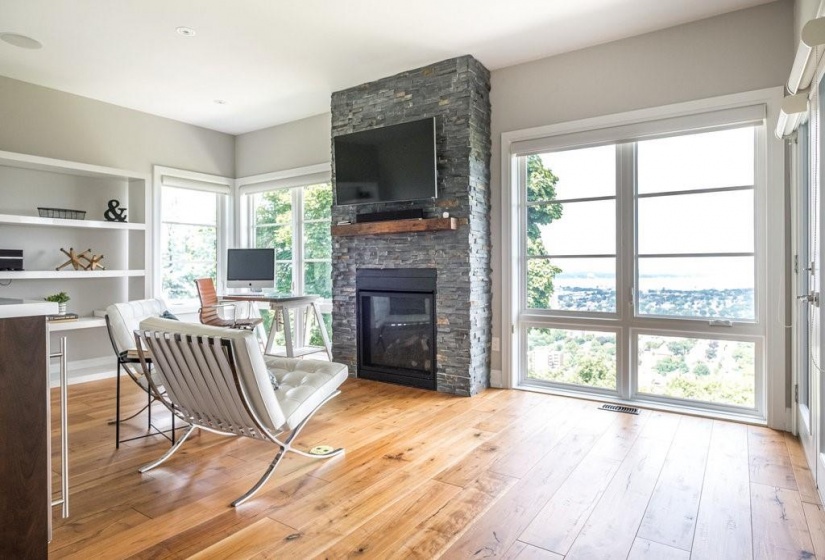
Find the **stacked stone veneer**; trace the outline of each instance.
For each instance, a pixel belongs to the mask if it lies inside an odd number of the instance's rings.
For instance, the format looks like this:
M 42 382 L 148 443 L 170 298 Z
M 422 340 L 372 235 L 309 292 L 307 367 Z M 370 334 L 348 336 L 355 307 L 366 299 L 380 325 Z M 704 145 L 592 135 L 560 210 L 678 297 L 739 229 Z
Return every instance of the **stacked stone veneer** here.
M 436 116 L 438 196 L 435 200 L 351 206 L 333 206 L 333 223 L 349 220 L 354 222 L 357 213 L 385 211 L 409 208 L 423 208 L 426 218 L 440 217 L 445 210 L 460 221 L 456 231 L 333 237 L 333 353 L 335 361 L 346 363 L 355 372 L 357 357 L 356 296 L 356 270 L 360 268 L 433 268 L 437 271 L 436 313 L 437 317 L 437 391 L 470 396 L 489 386 L 491 329 L 490 138 L 490 73 L 484 66 L 471 56 L 463 56 L 334 93 L 331 101 L 332 137 L 344 134 Z

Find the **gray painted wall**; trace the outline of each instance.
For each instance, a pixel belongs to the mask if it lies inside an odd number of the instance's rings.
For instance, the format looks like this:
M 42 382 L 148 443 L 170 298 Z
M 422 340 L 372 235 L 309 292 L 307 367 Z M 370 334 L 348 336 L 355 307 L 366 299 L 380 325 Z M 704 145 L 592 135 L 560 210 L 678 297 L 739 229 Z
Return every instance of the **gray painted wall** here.
M 800 37 L 801 29 L 807 21 L 816 17 L 816 16 L 821 0 L 795 0 L 794 5 L 794 27 L 792 39 L 793 43 L 793 47 L 795 50 Z
M 292 122 L 236 136 L 235 159 L 236 177 L 247 177 L 253 175 L 329 162 L 331 158 L 331 146 L 330 141 L 331 119 L 330 112 Z
M 234 177 L 234 136 L 47 88 L 0 76 L 0 150 L 16 152 L 148 173 L 154 164 L 220 175 Z

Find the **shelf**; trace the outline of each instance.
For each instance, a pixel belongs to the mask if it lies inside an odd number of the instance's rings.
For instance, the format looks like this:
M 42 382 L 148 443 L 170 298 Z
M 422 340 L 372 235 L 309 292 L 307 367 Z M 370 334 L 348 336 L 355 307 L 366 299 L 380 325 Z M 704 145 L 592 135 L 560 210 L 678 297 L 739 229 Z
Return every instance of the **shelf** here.
M 43 218 L 35 216 L 29 216 L 6 214 L 0 214 L 0 224 L 15 225 L 27 225 L 78 228 L 106 229 L 123 230 L 146 230 L 146 225 L 142 223 L 120 222 L 114 222 L 91 220 L 80 220 L 53 218 Z
M 47 324 L 49 332 L 54 332 L 85 329 L 105 327 L 105 319 L 98 317 L 81 317 L 76 320 L 66 320 L 48 321 Z
M 78 270 L 60 271 L 48 270 L 44 271 L 0 271 L 0 280 L 45 279 L 105 278 L 140 277 L 145 276 L 145 270 L 102 270 L 90 271 Z
M 333 236 L 352 236 L 381 234 L 426 232 L 456 230 L 458 226 L 458 220 L 454 218 L 432 218 L 428 219 L 410 219 L 335 225 L 331 229 Z

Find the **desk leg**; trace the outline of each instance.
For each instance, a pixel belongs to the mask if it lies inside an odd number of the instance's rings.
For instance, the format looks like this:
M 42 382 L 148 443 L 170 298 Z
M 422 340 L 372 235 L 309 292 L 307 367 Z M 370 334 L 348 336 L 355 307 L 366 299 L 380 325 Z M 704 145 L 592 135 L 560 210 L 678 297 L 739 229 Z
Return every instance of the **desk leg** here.
M 281 309 L 279 306 L 271 305 L 270 309 L 272 313 L 272 319 L 269 333 L 268 333 L 266 345 L 264 350 L 264 354 L 271 354 L 275 339 L 276 332 L 277 330 L 278 314 L 281 313 Z
M 324 346 L 326 350 L 329 360 L 331 361 L 333 360 L 330 341 L 328 335 L 323 318 L 319 305 L 315 302 L 313 302 L 312 305 L 322 338 Z
M 283 309 L 283 322 L 285 342 L 285 349 L 287 357 L 292 358 L 294 357 L 292 334 L 291 319 L 289 313 L 289 309 L 285 307 L 281 309 Z M 297 316 L 297 310 L 296 312 L 296 318 Z

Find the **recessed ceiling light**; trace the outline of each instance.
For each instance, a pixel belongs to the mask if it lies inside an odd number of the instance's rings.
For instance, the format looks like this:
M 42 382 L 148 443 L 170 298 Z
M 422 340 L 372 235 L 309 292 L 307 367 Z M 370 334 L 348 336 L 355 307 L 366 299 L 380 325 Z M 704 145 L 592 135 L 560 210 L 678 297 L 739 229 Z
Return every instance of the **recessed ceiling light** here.
M 221 99 L 216 99 L 215 98 L 214 103 L 220 105 L 225 105 L 229 103 L 225 100 Z
M 196 31 L 193 29 L 188 27 L 182 26 L 176 28 L 176 32 L 179 34 L 183 36 L 190 37 L 196 35 Z
M 20 48 L 31 49 L 38 49 L 42 48 L 42 44 L 38 41 L 30 37 L 14 33 L 0 33 L 0 40 L 1 40 L 9 44 Z

